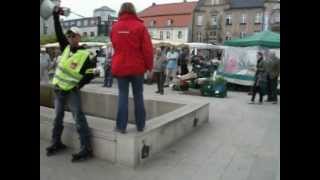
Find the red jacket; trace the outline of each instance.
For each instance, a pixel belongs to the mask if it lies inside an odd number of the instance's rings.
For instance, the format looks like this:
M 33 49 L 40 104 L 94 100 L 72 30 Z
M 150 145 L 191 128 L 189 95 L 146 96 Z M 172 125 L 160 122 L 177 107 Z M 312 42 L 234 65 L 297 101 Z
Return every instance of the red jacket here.
M 112 25 L 111 35 L 111 39 L 114 50 L 114 54 L 112 58 L 112 74 L 117 77 L 121 77 L 133 75 L 142 75 L 148 70 L 152 71 L 153 65 L 153 52 L 152 43 L 148 32 L 142 21 L 137 16 L 132 14 L 125 13 L 119 16 L 119 21 Z

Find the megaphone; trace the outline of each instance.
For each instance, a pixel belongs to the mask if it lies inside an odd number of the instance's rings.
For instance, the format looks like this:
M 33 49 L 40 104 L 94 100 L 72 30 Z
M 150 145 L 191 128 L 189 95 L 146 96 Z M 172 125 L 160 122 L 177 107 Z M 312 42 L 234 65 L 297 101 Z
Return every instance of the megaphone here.
M 40 15 L 43 19 L 47 20 L 48 18 L 52 16 L 54 8 L 59 4 L 56 4 L 50 0 L 40 0 Z M 61 7 L 60 8 L 60 14 L 66 16 L 68 16 L 70 14 L 70 10 L 69 8 Z

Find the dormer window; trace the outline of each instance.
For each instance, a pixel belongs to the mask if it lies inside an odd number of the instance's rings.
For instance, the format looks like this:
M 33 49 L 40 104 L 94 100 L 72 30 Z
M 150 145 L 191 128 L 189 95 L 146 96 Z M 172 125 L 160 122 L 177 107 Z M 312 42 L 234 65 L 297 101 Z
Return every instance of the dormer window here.
M 156 22 L 157 21 L 153 20 L 151 21 L 150 22 L 150 26 L 153 27 L 155 26 Z

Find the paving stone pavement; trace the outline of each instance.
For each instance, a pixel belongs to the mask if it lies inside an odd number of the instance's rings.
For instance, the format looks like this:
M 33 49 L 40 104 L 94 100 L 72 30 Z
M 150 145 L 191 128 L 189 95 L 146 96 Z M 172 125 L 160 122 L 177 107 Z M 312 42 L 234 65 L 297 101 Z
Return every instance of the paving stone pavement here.
M 142 165 L 134 169 L 117 165 L 95 158 L 83 163 L 71 163 L 70 161 L 73 150 L 71 149 L 52 157 L 46 157 L 44 148 L 50 144 L 44 140 L 40 140 L 40 180 L 134 180 L 245 180 L 280 180 L 280 103 L 276 104 L 266 103 L 262 105 L 252 105 L 248 104 L 250 97 L 247 93 L 239 92 L 228 92 L 228 98 L 219 98 L 198 96 L 198 92 L 194 91 L 188 94 L 171 90 L 166 87 L 164 96 L 193 100 L 204 101 L 210 102 L 210 116 L 209 123 L 198 129 L 164 151 L 157 154 L 153 159 Z M 102 88 L 98 79 L 84 88 L 98 88 L 104 91 L 117 92 L 116 82 L 112 88 Z M 152 96 L 162 96 L 154 93 L 156 89 L 156 85 L 145 85 L 144 90 L 145 98 Z

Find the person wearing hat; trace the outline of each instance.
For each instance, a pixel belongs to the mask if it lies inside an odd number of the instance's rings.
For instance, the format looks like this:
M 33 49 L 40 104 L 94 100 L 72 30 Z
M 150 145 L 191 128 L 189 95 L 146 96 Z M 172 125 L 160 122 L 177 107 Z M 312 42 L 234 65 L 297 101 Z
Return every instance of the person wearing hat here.
M 63 52 L 53 78 L 52 83 L 54 85 L 55 101 L 54 100 L 55 113 L 54 126 L 52 132 L 52 144 L 47 149 L 47 156 L 53 155 L 67 147 L 61 142 L 61 137 L 63 130 L 63 121 L 65 104 L 68 103 L 71 112 L 76 123 L 76 128 L 80 138 L 80 152 L 72 155 L 72 162 L 83 160 L 92 157 L 92 150 L 90 138 L 90 132 L 86 118 L 81 108 L 80 89 L 86 84 L 90 82 L 97 72 L 95 68 L 95 64 L 90 60 L 89 53 L 85 48 L 79 45 L 81 37 L 81 32 L 79 28 L 75 27 L 71 27 L 66 33 L 66 35 L 63 33 L 59 18 L 59 14 L 61 14 L 61 8 L 57 6 L 53 12 L 55 30 L 57 39 L 59 43 L 61 52 Z

